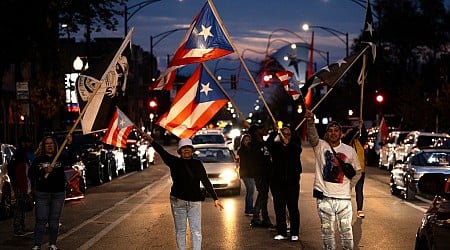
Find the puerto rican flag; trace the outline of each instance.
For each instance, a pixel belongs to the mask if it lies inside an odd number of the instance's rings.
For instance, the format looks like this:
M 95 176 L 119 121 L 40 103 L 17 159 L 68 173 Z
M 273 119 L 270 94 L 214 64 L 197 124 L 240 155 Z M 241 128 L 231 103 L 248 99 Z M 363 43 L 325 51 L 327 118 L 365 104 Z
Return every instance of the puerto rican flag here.
M 174 55 L 165 72 L 150 86 L 150 90 L 171 90 L 175 77 L 177 69 L 188 64 L 199 63 L 219 58 L 234 52 L 233 48 L 226 35 L 222 29 L 208 2 L 206 2 L 202 9 L 193 20 L 187 33 Z
M 164 128 L 180 138 L 189 138 L 206 125 L 217 112 L 229 101 L 225 94 L 216 82 L 200 64 L 192 75 L 178 92 L 168 112 L 162 115 L 156 124 Z
M 287 93 L 294 99 L 292 100 L 297 100 L 300 96 L 300 92 L 294 89 L 294 83 L 290 81 L 292 79 L 293 73 L 294 72 L 288 71 L 278 71 L 280 72 L 276 72 L 276 75 L 282 84 Z
M 118 108 L 117 108 L 110 123 L 105 135 L 102 140 L 102 142 L 116 147 L 127 148 L 127 139 L 134 126 L 130 119 Z

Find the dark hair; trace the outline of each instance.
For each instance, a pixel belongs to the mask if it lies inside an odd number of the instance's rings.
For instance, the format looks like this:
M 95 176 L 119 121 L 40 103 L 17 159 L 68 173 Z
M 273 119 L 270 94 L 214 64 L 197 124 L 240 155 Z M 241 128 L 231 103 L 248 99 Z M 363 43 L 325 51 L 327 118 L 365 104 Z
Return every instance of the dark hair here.
M 22 143 L 28 142 L 32 142 L 32 141 L 30 137 L 26 135 L 21 135 L 23 136 L 20 136 L 18 140 L 19 144 Z

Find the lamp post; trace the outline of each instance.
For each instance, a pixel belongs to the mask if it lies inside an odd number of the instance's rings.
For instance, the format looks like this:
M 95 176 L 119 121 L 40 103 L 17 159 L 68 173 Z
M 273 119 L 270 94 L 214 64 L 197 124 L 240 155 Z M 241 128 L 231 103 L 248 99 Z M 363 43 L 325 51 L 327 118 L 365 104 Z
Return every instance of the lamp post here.
M 138 11 L 152 3 L 157 2 L 162 0 L 147 0 L 138 3 L 131 6 L 129 6 L 125 4 L 124 9 L 124 38 L 127 34 L 128 30 L 128 22 Z M 130 13 L 128 12 L 131 11 Z
M 349 33 L 345 33 L 332 28 L 321 26 L 311 25 L 307 24 L 303 24 L 302 29 L 306 31 L 310 29 L 311 28 L 318 28 L 326 31 L 337 37 L 337 38 L 345 44 L 346 48 L 346 57 L 348 57 L 349 53 L 348 34 Z M 345 40 L 341 37 L 342 35 L 345 36 Z
M 153 48 L 160 42 L 165 38 L 175 32 L 182 30 L 188 30 L 188 28 L 176 28 L 178 29 L 174 29 L 167 31 L 163 32 L 154 36 L 150 36 L 150 55 L 153 56 Z M 154 69 L 153 60 L 151 60 L 151 66 L 150 64 L 151 70 L 151 78 L 153 78 L 154 74 Z M 160 38 L 155 41 L 153 40 L 157 38 Z M 169 64 L 169 60 L 168 58 L 168 63 L 166 64 Z M 169 59 L 169 56 L 168 57 Z

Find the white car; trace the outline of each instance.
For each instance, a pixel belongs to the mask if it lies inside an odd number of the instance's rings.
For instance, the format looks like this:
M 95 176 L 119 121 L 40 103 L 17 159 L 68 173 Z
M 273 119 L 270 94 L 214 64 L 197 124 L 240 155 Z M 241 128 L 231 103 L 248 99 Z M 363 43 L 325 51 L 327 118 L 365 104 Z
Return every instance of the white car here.
M 450 136 L 446 133 L 423 132 L 417 131 L 410 131 L 407 135 L 403 141 L 400 145 L 396 147 L 395 152 L 395 157 L 396 161 L 404 161 L 407 155 L 415 148 L 432 147 L 438 142 L 450 138 Z
M 409 132 L 410 131 L 393 131 L 391 132 L 390 132 L 388 137 L 386 143 L 384 144 L 380 147 L 379 160 L 379 168 L 384 168 L 390 170 L 388 171 L 392 170 L 392 169 L 395 164 L 396 160 L 395 150 L 402 142 Z
M 214 189 L 217 191 L 229 191 L 235 195 L 240 195 L 241 185 L 237 162 L 233 152 L 225 144 L 199 144 L 193 146 L 195 147 L 194 154 L 194 158 L 202 161 L 207 173 L 208 177 L 213 185 Z

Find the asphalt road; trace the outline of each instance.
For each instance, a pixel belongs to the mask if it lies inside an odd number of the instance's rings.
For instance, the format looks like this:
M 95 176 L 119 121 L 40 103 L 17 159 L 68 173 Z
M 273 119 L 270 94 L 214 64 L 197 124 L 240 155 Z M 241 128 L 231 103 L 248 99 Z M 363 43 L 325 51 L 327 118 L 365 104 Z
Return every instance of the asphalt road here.
M 176 249 L 173 221 L 168 198 L 171 182 L 167 168 L 158 157 L 155 164 L 141 172 L 133 172 L 115 179 L 111 182 L 98 186 L 89 187 L 84 200 L 66 202 L 61 220 L 62 226 L 57 246 L 61 249 Z M 321 249 L 320 226 L 312 193 L 313 171 L 313 154 L 309 145 L 305 145 L 301 156 L 304 170 L 301 179 L 301 193 L 299 204 L 301 215 L 300 242 L 273 241 L 275 231 L 267 229 L 250 227 L 250 217 L 244 216 L 244 186 L 240 196 L 219 196 L 225 207 L 224 211 L 218 211 L 210 198 L 203 203 L 203 249 Z M 428 206 L 429 201 L 417 199 L 409 203 L 389 194 L 388 171 L 368 166 L 365 187 L 365 220 L 354 217 L 353 224 L 355 249 L 413 249 L 415 233 L 420 223 L 423 213 Z M 12 219 L 0 221 L 0 249 L 30 249 L 33 244 L 32 236 L 19 238 L 12 235 Z M 33 212 L 28 212 L 26 221 L 28 228 L 32 229 L 34 221 Z M 275 221 L 272 201 L 269 205 L 269 213 L 273 222 Z M 169 149 L 174 150 L 173 146 Z

